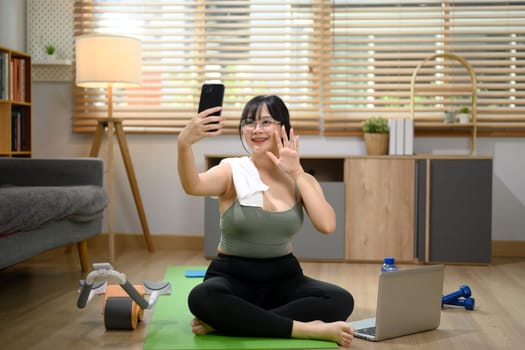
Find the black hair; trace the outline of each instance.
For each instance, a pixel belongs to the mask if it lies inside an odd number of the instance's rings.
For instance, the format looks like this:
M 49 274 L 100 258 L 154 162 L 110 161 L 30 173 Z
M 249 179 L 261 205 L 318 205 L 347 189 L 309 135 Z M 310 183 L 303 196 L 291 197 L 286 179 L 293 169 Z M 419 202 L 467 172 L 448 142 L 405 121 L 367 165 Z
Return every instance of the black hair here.
M 246 103 L 241 116 L 238 129 L 242 144 L 245 145 L 242 141 L 242 121 L 248 119 L 256 120 L 257 114 L 264 104 L 267 108 L 270 114 L 274 120 L 285 126 L 287 136 L 289 137 L 291 127 L 289 113 L 288 109 L 282 99 L 275 95 L 260 95 L 253 98 Z

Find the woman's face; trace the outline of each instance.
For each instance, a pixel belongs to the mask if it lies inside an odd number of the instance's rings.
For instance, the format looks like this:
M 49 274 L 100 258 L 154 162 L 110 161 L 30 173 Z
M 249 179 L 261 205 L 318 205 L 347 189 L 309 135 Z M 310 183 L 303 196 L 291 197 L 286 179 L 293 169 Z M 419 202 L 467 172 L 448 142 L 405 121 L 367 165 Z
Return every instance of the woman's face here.
M 250 147 L 253 153 L 257 153 L 276 150 L 275 135 L 276 129 L 280 138 L 281 130 L 281 124 L 272 117 L 268 110 L 267 106 L 263 103 L 257 112 L 255 120 L 249 119 L 243 120 L 242 131 L 245 143 Z

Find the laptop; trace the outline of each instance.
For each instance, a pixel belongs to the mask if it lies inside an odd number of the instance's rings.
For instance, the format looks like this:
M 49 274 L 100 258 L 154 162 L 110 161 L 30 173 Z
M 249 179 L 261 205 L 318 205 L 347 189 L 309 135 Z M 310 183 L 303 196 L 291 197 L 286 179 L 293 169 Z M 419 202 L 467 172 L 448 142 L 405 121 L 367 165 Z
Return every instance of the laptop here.
M 444 265 L 433 265 L 407 269 L 403 269 L 396 272 L 382 272 L 379 276 L 376 316 L 372 318 L 349 322 L 355 329 L 354 336 L 360 338 L 373 341 L 377 341 L 406 335 L 438 328 L 440 321 L 442 302 L 442 293 L 444 277 Z

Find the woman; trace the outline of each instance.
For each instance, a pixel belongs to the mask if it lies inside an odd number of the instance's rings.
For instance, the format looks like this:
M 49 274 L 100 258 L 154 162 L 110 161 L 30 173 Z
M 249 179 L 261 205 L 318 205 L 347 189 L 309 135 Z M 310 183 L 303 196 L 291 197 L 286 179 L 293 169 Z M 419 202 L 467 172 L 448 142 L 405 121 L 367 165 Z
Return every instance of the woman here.
M 278 96 L 257 96 L 246 104 L 240 120 L 239 133 L 243 142 L 251 151 L 250 157 L 228 158 L 202 174 L 197 171 L 191 145 L 203 138 L 220 134 L 223 123 L 223 116 L 209 116 L 222 108 L 210 108 L 195 116 L 181 132 L 178 139 L 178 169 L 181 183 L 187 194 L 202 196 L 214 196 L 218 197 L 221 216 L 221 237 L 216 258 L 210 264 L 203 282 L 191 291 L 188 299 L 189 307 L 195 318 L 192 322 L 192 331 L 199 336 L 215 331 L 238 336 L 303 338 L 333 341 L 345 349 L 351 344 L 354 330 L 346 321 L 353 310 L 354 304 L 352 295 L 340 287 L 304 276 L 301 267 L 291 251 L 292 236 L 299 230 L 303 220 L 303 206 L 316 230 L 325 234 L 332 233 L 336 227 L 335 211 L 326 200 L 319 184 L 314 177 L 304 171 L 300 163 L 299 150 L 299 136 L 295 136 L 290 124 L 288 109 Z

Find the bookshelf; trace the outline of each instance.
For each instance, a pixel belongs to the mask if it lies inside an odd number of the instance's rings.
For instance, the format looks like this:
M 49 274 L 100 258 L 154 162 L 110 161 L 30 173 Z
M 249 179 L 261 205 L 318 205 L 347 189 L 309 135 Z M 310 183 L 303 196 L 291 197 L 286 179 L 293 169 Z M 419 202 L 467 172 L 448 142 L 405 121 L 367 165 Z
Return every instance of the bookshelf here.
M 31 157 L 31 57 L 29 54 L 0 46 L 0 157 Z

